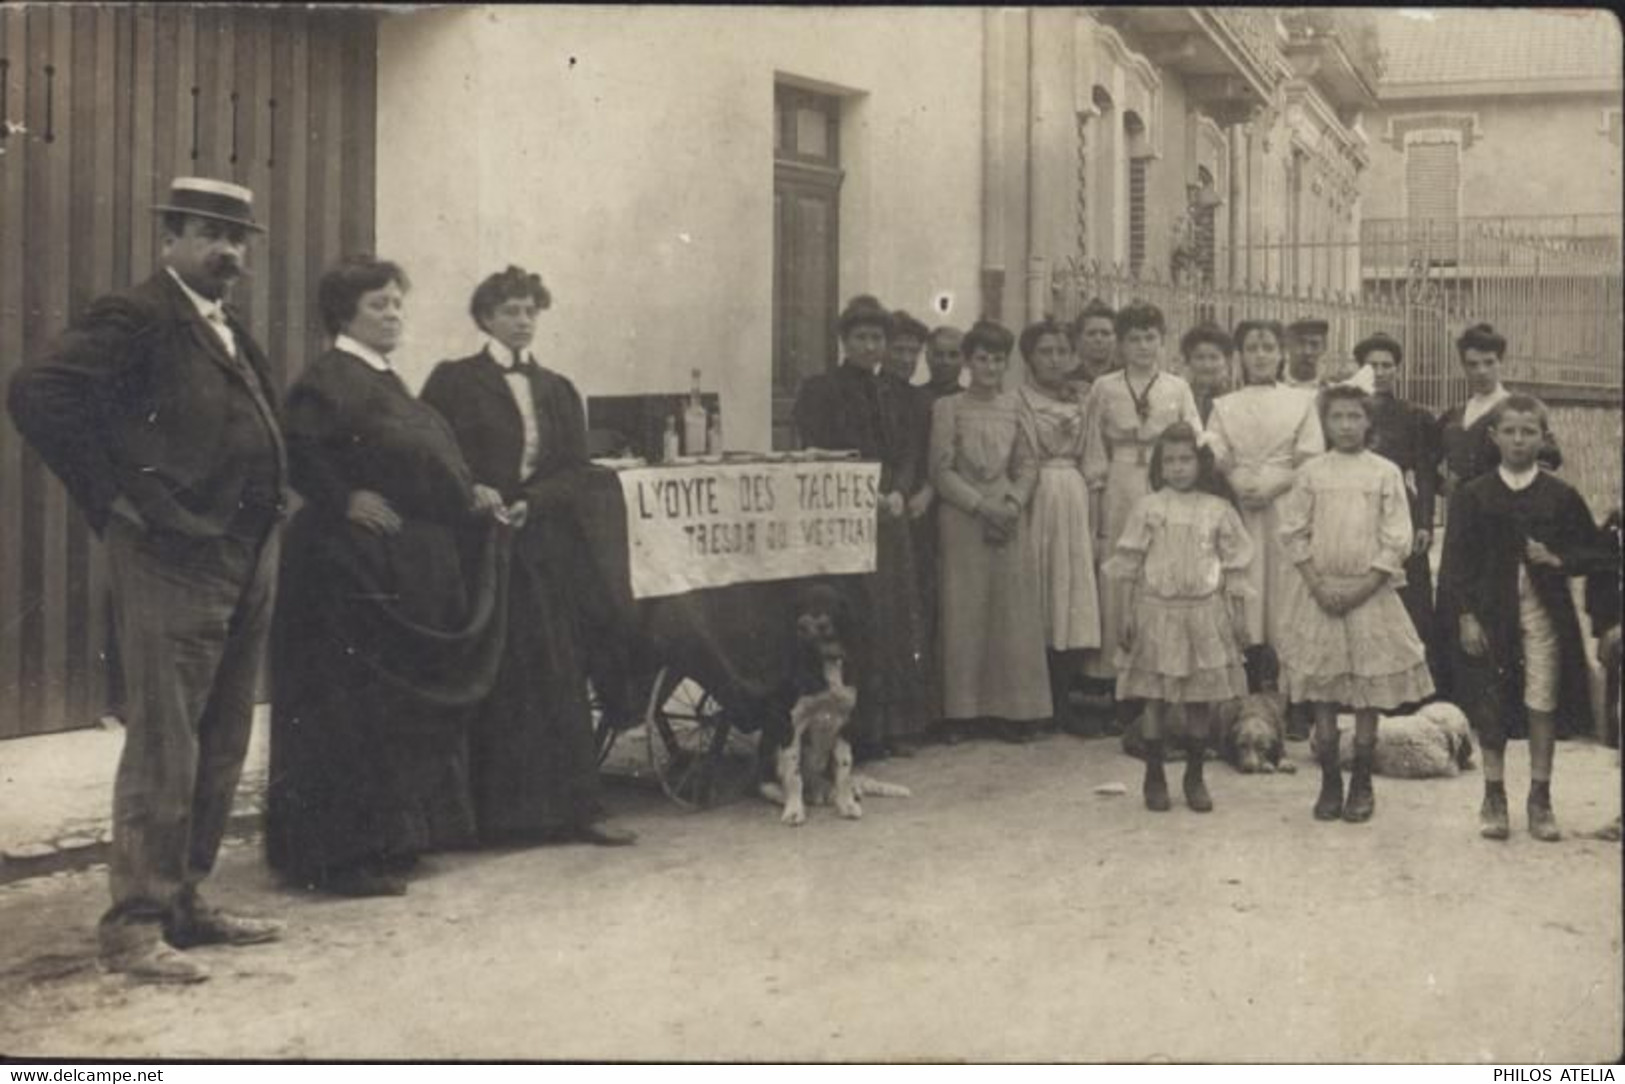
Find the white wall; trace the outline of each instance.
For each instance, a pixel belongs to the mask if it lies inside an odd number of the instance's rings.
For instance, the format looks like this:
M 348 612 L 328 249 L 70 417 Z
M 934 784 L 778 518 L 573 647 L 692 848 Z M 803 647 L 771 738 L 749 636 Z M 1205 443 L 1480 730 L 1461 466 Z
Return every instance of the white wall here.
M 478 279 L 512 261 L 542 274 L 555 298 L 538 337 L 537 354 L 591 395 L 686 390 L 691 367 L 703 368 L 705 387 L 721 391 L 731 445 L 769 447 L 773 253 L 773 91 L 777 72 L 850 94 L 843 107 L 840 290 L 843 297 L 865 290 L 930 322 L 975 320 L 980 223 L 981 16 L 976 10 L 606 8 L 533 6 L 405 13 L 384 18 L 379 34 L 378 249 L 413 275 L 412 340 L 401 351 L 402 371 L 419 383 L 437 360 L 471 351 L 479 339 L 465 308 Z M 929 307 L 943 291 L 957 299 L 947 316 Z
M 1619 94 L 1538 98 L 1456 99 L 1384 103 L 1383 109 L 1367 118 L 1366 126 L 1373 142 L 1364 211 L 1365 217 L 1404 217 L 1405 152 L 1387 140 L 1390 117 L 1431 113 L 1470 114 L 1476 118 L 1476 138 L 1461 158 L 1461 214 L 1466 216 L 1509 215 L 1618 214 L 1621 205 L 1621 149 L 1608 138 L 1604 124 L 1605 109 L 1621 107 Z

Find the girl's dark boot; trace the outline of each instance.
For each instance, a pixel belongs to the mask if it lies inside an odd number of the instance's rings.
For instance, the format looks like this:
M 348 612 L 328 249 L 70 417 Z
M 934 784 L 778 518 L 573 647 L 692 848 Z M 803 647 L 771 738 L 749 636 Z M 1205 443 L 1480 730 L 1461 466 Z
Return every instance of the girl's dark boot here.
M 1374 810 L 1374 795 L 1372 783 L 1375 749 L 1375 741 L 1357 741 L 1354 747 L 1354 757 L 1347 798 L 1343 811 L 1343 819 L 1350 823 L 1360 823 L 1370 820 Z
M 1343 779 L 1339 759 L 1339 736 L 1334 732 L 1333 738 L 1317 751 L 1323 776 L 1321 790 L 1313 811 L 1315 819 L 1325 821 L 1337 820 L 1343 815 L 1344 807 Z
M 1170 810 L 1171 804 L 1163 763 L 1164 757 L 1163 739 L 1158 738 L 1144 740 L 1145 768 L 1145 777 L 1143 787 L 1144 802 L 1148 810 L 1161 812 Z
M 1188 808 L 1195 812 L 1204 813 L 1212 811 L 1213 803 L 1205 784 L 1203 770 L 1206 748 L 1206 740 L 1198 737 L 1187 737 L 1185 744 L 1187 757 L 1183 783 L 1183 789 Z

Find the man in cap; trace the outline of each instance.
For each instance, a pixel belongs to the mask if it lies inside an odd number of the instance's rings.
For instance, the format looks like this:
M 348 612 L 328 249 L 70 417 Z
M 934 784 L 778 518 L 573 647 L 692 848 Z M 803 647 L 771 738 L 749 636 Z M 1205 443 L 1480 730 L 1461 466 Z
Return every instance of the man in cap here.
M 125 742 L 115 781 L 111 903 L 98 928 L 102 967 L 148 982 L 197 982 L 208 976 L 201 963 L 176 951 L 203 944 L 250 945 L 277 939 L 280 923 L 234 915 L 203 902 L 198 886 L 214 865 L 248 746 L 256 680 L 273 604 L 277 527 L 286 499 L 286 458 L 268 360 L 223 300 L 243 271 L 250 232 L 263 232 L 252 215 L 252 193 L 242 186 L 205 178 L 176 178 L 161 213 L 161 269 L 144 283 L 94 301 L 42 357 L 16 374 L 8 405 L 18 429 L 63 483 L 107 548 L 116 630 L 126 693 Z
M 1318 391 L 1320 385 L 1320 363 L 1326 350 L 1329 325 L 1325 319 L 1303 317 L 1288 326 L 1288 360 L 1281 382 L 1288 386 Z

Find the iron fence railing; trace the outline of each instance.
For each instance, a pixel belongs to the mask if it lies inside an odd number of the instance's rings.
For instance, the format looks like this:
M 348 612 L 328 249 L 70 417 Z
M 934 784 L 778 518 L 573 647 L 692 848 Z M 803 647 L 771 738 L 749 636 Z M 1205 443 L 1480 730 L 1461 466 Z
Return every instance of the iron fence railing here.
M 1549 394 L 1589 397 L 1619 395 L 1625 348 L 1616 217 L 1613 249 L 1605 245 L 1610 216 L 1567 216 L 1567 231 L 1534 229 L 1539 220 L 1472 222 L 1454 232 L 1456 260 L 1445 262 L 1435 249 L 1417 247 L 1429 234 L 1374 226 L 1360 241 L 1292 242 L 1265 240 L 1179 262 L 1179 275 L 1160 276 L 1150 265 L 1138 276 L 1121 267 L 1086 261 L 1059 267 L 1052 277 L 1052 312 L 1068 317 L 1097 295 L 1115 307 L 1137 298 L 1157 304 L 1167 316 L 1171 341 L 1207 319 L 1229 328 L 1244 318 L 1294 319 L 1314 315 L 1330 323 L 1328 350 L 1347 353 L 1364 336 L 1380 330 L 1396 336 L 1406 345 L 1407 361 L 1401 376 L 1404 394 L 1438 411 L 1467 395 L 1453 343 L 1465 325 L 1483 321 L 1495 325 L 1510 341 L 1503 369 L 1509 382 L 1538 385 Z

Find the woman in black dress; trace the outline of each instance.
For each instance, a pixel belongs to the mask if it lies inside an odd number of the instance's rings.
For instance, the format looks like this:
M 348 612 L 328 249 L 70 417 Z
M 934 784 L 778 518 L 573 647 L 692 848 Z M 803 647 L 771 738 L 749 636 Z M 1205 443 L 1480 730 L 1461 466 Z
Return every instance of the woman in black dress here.
M 908 516 L 908 498 L 920 492 L 923 481 L 917 411 L 899 383 L 877 375 L 887 355 L 893 316 L 874 298 L 865 294 L 850 301 L 838 320 L 844 360 L 834 371 L 808 378 L 800 388 L 793 412 L 802 447 L 852 451 L 881 463 L 878 504 L 876 572 L 865 579 L 861 598 L 853 599 L 853 611 L 860 615 L 860 649 L 850 653 L 859 700 L 855 713 L 855 752 L 861 759 L 906 753 L 926 728 L 926 655 L 921 639 L 920 605 Z
M 1433 579 L 1430 562 L 1439 456 L 1436 421 L 1426 409 L 1397 397 L 1398 374 L 1404 358 L 1403 345 L 1380 331 L 1356 344 L 1353 354 L 1358 365 L 1371 368 L 1374 391 L 1370 406 L 1372 425 L 1368 442 L 1371 450 L 1397 464 L 1403 475 L 1414 534 L 1412 549 L 1403 566 L 1405 582 L 1398 593 L 1424 646 L 1430 670 L 1436 685 L 1442 669 L 1434 624 Z
M 477 482 L 497 491 L 509 508 L 516 533 L 510 572 L 507 646 L 495 687 L 471 720 L 469 736 L 471 784 L 480 836 L 486 841 L 568 838 L 604 845 L 630 844 L 636 835 L 605 822 L 584 672 L 587 653 L 601 660 L 615 653 L 625 641 L 601 625 L 613 613 L 579 526 L 578 497 L 588 465 L 585 414 L 580 394 L 567 378 L 538 364 L 529 350 L 539 313 L 550 306 L 551 297 L 539 276 L 514 266 L 486 278 L 473 293 L 470 314 L 486 337 L 479 353 L 436 366 L 421 396 L 447 420 Z M 596 668 L 593 675 L 609 706 L 624 692 L 624 668 Z
M 354 256 L 323 276 L 318 300 L 334 346 L 310 364 L 288 393 L 285 425 L 292 483 L 305 502 L 285 535 L 279 604 L 273 627 L 273 704 L 266 837 L 269 863 L 293 883 L 345 895 L 399 895 L 419 851 L 471 842 L 473 829 L 464 776 L 462 745 L 467 711 L 486 694 L 496 673 L 503 637 L 507 537 L 500 494 L 475 484 L 444 419 L 412 396 L 387 358 L 400 336 L 406 275 L 394 263 Z M 478 523 L 477 544 L 465 548 L 466 533 Z

